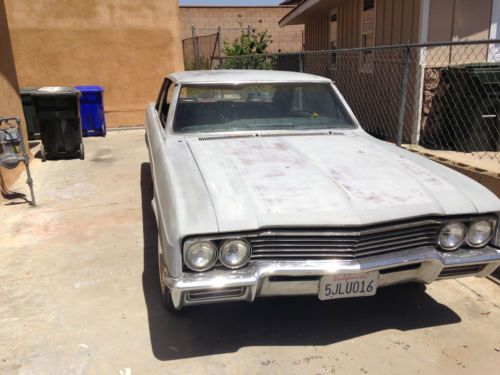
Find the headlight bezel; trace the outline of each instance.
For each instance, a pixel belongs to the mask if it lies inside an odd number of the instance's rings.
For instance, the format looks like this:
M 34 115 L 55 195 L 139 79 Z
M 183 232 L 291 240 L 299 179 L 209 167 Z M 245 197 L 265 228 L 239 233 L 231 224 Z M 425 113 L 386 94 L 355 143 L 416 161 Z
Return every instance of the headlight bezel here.
M 481 217 L 481 218 L 474 219 L 467 223 L 467 231 L 465 239 L 467 245 L 473 248 L 480 248 L 485 246 L 489 244 L 492 239 L 496 229 L 496 220 L 489 218 L 485 217 Z M 490 232 L 488 236 L 485 240 L 478 244 L 474 244 L 469 240 L 470 230 L 473 225 L 483 221 L 489 223 L 490 228 Z
M 183 259 L 184 265 L 192 271 L 197 272 L 202 272 L 206 271 L 210 269 L 214 266 L 217 261 L 218 257 L 218 248 L 214 241 L 209 240 L 205 239 L 192 239 L 184 243 L 183 252 Z M 192 263 L 189 262 L 187 257 L 188 255 L 189 248 L 200 243 L 206 243 L 211 245 L 214 250 L 213 256 L 209 263 L 203 268 L 199 268 L 193 267 Z
M 231 238 L 227 239 L 220 244 L 218 251 L 218 259 L 221 264 L 225 267 L 229 269 L 238 269 L 243 267 L 247 265 L 251 258 L 252 252 L 252 248 L 250 243 L 246 240 L 242 238 Z M 247 253 L 242 263 L 234 266 L 227 264 L 224 259 L 223 256 L 224 247 L 232 242 L 239 242 L 245 245 L 247 249 Z
M 464 223 L 464 222 L 457 220 L 449 220 L 451 221 L 444 222 L 442 226 L 440 228 L 437 234 L 436 243 L 439 248 L 444 251 L 454 251 L 458 249 L 462 246 L 464 245 L 466 237 L 467 237 L 467 227 Z M 443 246 L 441 239 L 442 232 L 443 232 L 445 228 L 451 225 L 457 225 L 457 224 L 463 228 L 463 235 L 461 241 L 457 243 L 458 244 L 452 247 L 447 247 Z
M 490 244 L 495 247 L 500 248 L 500 224 L 499 226 L 500 220 L 500 212 L 497 217 L 497 218 L 494 219 L 494 225 L 492 238 L 490 240 Z
M 250 262 L 252 253 L 252 247 L 249 241 L 245 238 L 233 236 L 201 236 L 199 237 L 191 237 L 184 240 L 182 246 L 182 254 L 183 266 L 186 271 L 198 272 L 204 272 L 216 268 L 222 267 L 229 270 L 243 268 Z M 207 266 L 202 268 L 195 268 L 188 260 L 188 249 L 193 245 L 199 243 L 210 243 L 215 250 L 215 256 Z M 240 241 L 245 243 L 248 249 L 248 252 L 243 263 L 241 263 L 236 266 L 232 266 L 222 261 L 220 256 L 223 245 L 231 241 Z
M 490 244 L 494 245 L 493 243 L 496 232 L 499 231 L 498 224 L 498 220 L 495 214 L 481 214 L 483 215 L 465 216 L 460 216 L 448 218 L 442 221 L 440 228 L 437 232 L 436 237 L 436 246 L 439 250 L 447 252 L 450 251 L 454 251 L 462 247 L 467 248 L 482 248 Z M 465 235 L 461 245 L 452 249 L 445 248 L 441 244 L 440 238 L 442 230 L 448 225 L 456 223 L 462 224 L 465 228 Z M 475 223 L 480 221 L 486 221 L 490 223 L 491 229 L 490 235 L 487 240 L 478 245 L 471 244 L 468 240 L 469 234 L 469 228 Z

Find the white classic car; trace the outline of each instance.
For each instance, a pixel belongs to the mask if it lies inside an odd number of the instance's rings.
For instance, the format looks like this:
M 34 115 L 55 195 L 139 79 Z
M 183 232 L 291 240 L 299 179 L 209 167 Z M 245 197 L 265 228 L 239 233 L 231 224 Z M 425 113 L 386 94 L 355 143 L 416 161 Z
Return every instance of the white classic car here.
M 146 135 L 154 187 L 153 205 L 159 232 L 159 268 L 163 304 L 167 309 L 178 310 L 185 306 L 206 303 L 244 300 L 250 302 L 261 296 L 314 295 L 323 300 L 374 295 L 378 288 L 398 283 L 413 282 L 429 283 L 441 279 L 472 275 L 482 277 L 494 271 L 500 263 L 499 199 L 486 188 L 465 176 L 434 162 L 372 137 L 363 130 L 340 93 L 329 79 L 301 73 L 244 70 L 240 71 L 193 71 L 170 74 L 165 80 L 156 103 L 151 103 L 147 108 Z

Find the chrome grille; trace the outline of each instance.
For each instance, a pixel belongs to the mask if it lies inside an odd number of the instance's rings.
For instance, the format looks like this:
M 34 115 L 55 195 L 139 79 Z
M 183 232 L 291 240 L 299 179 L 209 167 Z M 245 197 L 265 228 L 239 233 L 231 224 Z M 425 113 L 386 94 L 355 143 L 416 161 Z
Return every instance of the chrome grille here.
M 383 254 L 423 246 L 434 246 L 437 234 L 442 222 L 437 220 L 423 220 L 409 223 L 381 225 L 367 228 L 315 230 L 308 229 L 300 230 L 270 230 L 261 232 L 246 238 L 252 244 L 252 260 L 269 259 L 343 259 L 347 260 Z

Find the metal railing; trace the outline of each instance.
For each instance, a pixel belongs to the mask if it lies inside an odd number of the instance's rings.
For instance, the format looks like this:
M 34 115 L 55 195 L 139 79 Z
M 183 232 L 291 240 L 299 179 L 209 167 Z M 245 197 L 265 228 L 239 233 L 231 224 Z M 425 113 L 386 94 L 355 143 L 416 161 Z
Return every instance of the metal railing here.
M 363 48 L 220 57 L 212 64 L 212 68 L 266 69 L 302 72 L 324 76 L 332 79 L 346 98 L 365 130 L 375 136 L 399 144 L 419 145 L 428 149 L 466 153 L 475 158 L 500 161 L 500 63 L 493 61 L 500 61 L 500 40 L 446 42 L 444 43 L 414 44 Z

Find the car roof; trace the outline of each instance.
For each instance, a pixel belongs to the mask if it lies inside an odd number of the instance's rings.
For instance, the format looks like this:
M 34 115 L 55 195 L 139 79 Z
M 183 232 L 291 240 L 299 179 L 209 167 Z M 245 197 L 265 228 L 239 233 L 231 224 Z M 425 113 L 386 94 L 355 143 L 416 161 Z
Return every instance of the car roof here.
M 318 82 L 331 83 L 330 79 L 314 75 L 302 73 L 282 71 L 256 70 L 199 70 L 197 71 L 192 71 L 178 72 L 170 74 L 168 78 L 177 83 L 183 84 L 194 83 L 237 83 L 260 82 Z

